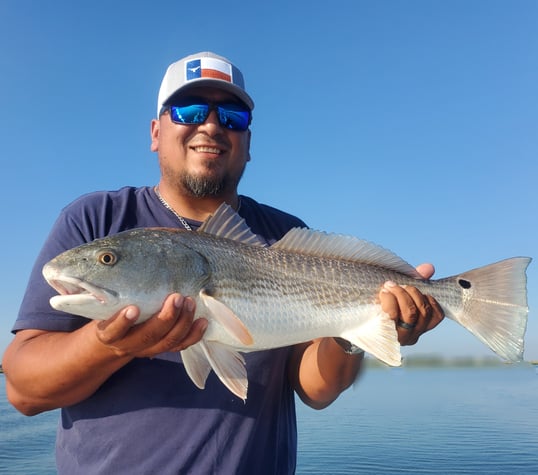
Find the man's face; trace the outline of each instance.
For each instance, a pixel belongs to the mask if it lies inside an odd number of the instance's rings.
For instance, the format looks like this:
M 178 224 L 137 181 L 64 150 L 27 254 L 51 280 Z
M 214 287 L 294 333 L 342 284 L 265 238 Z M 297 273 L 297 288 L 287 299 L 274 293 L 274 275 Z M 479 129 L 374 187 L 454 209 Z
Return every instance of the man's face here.
M 196 125 L 186 125 L 173 123 L 168 112 L 164 114 L 157 120 L 152 121 L 151 128 L 152 143 L 151 150 L 157 152 L 163 180 L 172 186 L 196 197 L 221 196 L 227 193 L 235 192 L 246 165 L 249 160 L 250 130 L 244 131 L 231 130 L 223 127 L 219 123 L 216 111 L 212 110 L 205 123 Z M 196 97 L 211 102 L 237 102 L 237 98 L 227 92 L 211 88 L 191 88 L 184 97 Z

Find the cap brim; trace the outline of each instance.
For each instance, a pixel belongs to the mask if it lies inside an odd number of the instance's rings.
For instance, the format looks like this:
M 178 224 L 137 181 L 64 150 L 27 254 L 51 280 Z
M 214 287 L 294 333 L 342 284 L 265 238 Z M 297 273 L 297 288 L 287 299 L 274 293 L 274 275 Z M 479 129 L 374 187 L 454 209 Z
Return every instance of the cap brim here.
M 192 80 L 175 91 L 164 101 L 162 105 L 167 105 L 170 99 L 191 89 L 198 87 L 208 87 L 220 89 L 230 93 L 239 98 L 250 110 L 254 110 L 254 103 L 250 96 L 241 88 L 229 82 L 212 78 L 199 78 L 201 79 Z

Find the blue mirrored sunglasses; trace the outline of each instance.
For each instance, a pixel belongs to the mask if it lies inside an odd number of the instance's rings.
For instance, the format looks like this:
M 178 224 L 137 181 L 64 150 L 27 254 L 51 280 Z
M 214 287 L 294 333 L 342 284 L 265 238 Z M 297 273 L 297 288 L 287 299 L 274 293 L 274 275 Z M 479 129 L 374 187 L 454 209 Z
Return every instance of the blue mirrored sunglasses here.
M 232 130 L 241 131 L 247 130 L 251 121 L 251 111 L 246 107 L 236 103 L 211 103 L 196 101 L 197 102 L 178 105 L 173 105 L 163 106 L 161 114 L 168 110 L 170 111 L 171 120 L 175 123 L 186 125 L 195 125 L 203 124 L 207 119 L 212 110 L 216 111 L 219 122 L 222 127 Z

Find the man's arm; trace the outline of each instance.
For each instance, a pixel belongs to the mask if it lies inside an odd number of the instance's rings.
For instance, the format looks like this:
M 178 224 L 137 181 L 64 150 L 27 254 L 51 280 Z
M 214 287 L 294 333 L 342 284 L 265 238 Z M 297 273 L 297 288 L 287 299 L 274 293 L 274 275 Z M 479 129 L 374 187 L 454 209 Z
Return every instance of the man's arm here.
M 206 319 L 194 319 L 194 302 L 175 293 L 167 298 L 160 312 L 142 324 L 134 325 L 140 313 L 136 307 L 130 306 L 123 309 L 107 321 L 92 321 L 74 332 L 53 332 L 38 330 L 20 330 L 4 354 L 2 365 L 6 378 L 6 390 L 9 401 L 23 414 L 32 415 L 45 411 L 74 404 L 90 396 L 115 372 L 136 357 L 151 357 L 166 351 L 180 351 L 200 340 L 207 326 Z
M 363 355 L 348 355 L 339 344 L 332 338 L 323 338 L 302 345 L 298 345 L 294 348 L 289 364 L 289 375 L 291 382 L 300 398 L 308 405 L 316 409 L 323 409 L 329 405 L 346 389 L 356 380 L 361 368 Z M 389 282 L 384 285 L 379 295 L 379 299 L 382 309 L 395 321 L 400 345 L 411 345 L 416 343 L 421 334 L 432 329 L 442 321 L 444 314 L 438 303 L 431 297 L 423 294 L 414 287 L 409 286 L 403 287 Z M 434 268 L 428 263 L 417 267 L 417 271 L 425 278 L 429 279 L 434 274 Z M 397 322 L 404 322 L 406 326 L 400 326 Z
M 350 386 L 356 379 L 362 366 L 363 354 L 353 355 L 347 354 L 341 346 L 332 338 L 321 338 L 308 343 L 297 345 L 293 348 L 288 368 L 291 382 L 296 392 L 304 403 L 315 409 L 323 409 L 332 403 L 338 396 L 342 392 Z

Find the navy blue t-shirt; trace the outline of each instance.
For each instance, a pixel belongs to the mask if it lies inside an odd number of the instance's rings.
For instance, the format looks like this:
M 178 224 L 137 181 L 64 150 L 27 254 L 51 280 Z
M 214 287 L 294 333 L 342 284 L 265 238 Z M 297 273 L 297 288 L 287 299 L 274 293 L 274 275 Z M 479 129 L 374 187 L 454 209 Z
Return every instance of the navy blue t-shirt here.
M 137 358 L 116 372 L 89 398 L 77 404 L 62 409 L 57 438 L 56 455 L 58 474 L 177 474 L 181 473 L 220 474 L 287 474 L 295 471 L 297 442 L 294 393 L 286 375 L 290 347 L 245 354 L 249 383 L 247 403 L 233 395 L 211 372 L 204 390 L 198 389 L 187 376 L 178 353 L 164 353 L 153 358 Z M 164 207 L 151 187 L 126 187 L 114 192 L 97 192 L 83 196 L 62 210 L 36 262 L 13 330 L 34 329 L 53 331 L 72 331 L 88 323 L 87 319 L 53 310 L 48 300 L 56 293 L 44 280 L 40 271 L 46 262 L 65 250 L 98 238 L 139 227 L 182 227 L 175 215 Z M 290 228 L 306 225 L 297 218 L 243 196 L 239 213 L 255 233 L 265 238 L 270 244 L 281 238 Z M 188 222 L 195 229 L 200 223 Z

